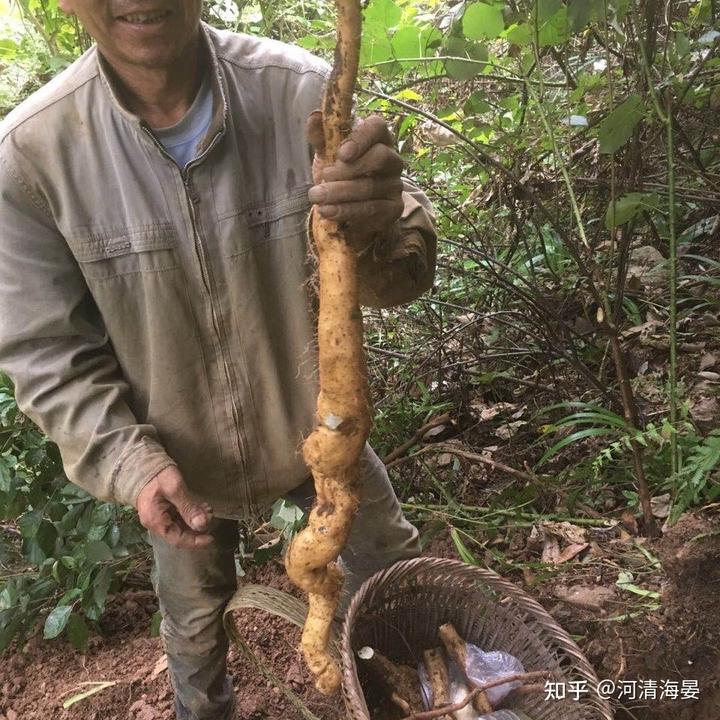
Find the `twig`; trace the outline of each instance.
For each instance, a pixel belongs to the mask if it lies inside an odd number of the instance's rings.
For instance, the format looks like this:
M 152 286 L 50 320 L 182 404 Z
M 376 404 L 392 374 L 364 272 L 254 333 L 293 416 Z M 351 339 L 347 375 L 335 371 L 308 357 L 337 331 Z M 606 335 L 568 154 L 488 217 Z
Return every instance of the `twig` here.
M 446 413 L 431 420 L 419 428 L 409 441 L 407 441 L 390 452 L 383 460 L 386 465 L 403 456 L 415 445 L 420 442 L 426 433 L 431 429 L 450 422 L 451 418 L 450 413 Z
M 525 472 L 521 471 L 479 454 L 466 451 L 450 446 L 439 443 L 421 449 L 406 458 L 401 458 L 390 463 L 387 463 L 388 467 L 392 467 L 404 461 L 412 459 L 416 456 L 430 451 L 443 452 L 454 454 L 472 461 L 479 462 L 500 471 L 527 482 L 535 483 L 537 478 Z
M 480 524 L 482 520 L 476 520 L 474 516 L 487 517 L 497 516 L 512 518 L 514 526 L 519 527 L 523 521 L 527 521 L 529 527 L 544 521 L 570 522 L 574 525 L 603 528 L 609 530 L 617 526 L 619 522 L 615 519 L 602 519 L 575 517 L 560 513 L 547 513 L 543 514 L 524 512 L 518 509 L 501 509 L 470 505 L 458 504 L 455 508 L 458 514 L 447 513 L 447 505 L 401 503 L 401 508 L 406 511 L 421 511 L 448 518 L 476 524 Z M 520 507 L 528 506 L 527 502 Z
M 455 712 L 464 708 L 473 700 L 475 696 L 490 689 L 507 683 L 516 682 L 526 682 L 546 678 L 551 674 L 547 671 L 533 671 L 535 672 L 522 673 L 505 676 L 479 686 L 472 690 L 463 700 L 448 706 L 406 716 L 403 720 L 433 720 L 447 714 Z

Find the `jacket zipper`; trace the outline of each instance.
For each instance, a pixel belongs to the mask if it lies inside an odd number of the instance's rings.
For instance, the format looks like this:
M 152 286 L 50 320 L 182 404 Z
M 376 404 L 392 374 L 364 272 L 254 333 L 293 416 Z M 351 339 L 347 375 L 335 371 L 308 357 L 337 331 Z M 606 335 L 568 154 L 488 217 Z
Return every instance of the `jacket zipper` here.
M 235 398 L 236 390 L 231 371 L 224 349 L 225 336 L 213 299 L 213 284 L 204 249 L 195 211 L 195 205 L 199 200 L 199 196 L 195 194 L 189 178 L 189 170 L 200 163 L 209 153 L 216 144 L 221 133 L 218 133 L 202 154 L 189 163 L 184 170 L 179 168 L 174 159 L 157 140 L 149 127 L 143 124 L 143 129 L 159 149 L 180 171 L 183 184 L 193 232 L 193 242 L 200 269 L 201 277 L 208 297 L 214 329 L 220 349 L 224 372 L 230 392 L 231 409 L 237 437 L 240 463 L 243 474 L 244 508 L 250 508 L 253 502 L 247 480 L 247 447 L 242 432 L 242 415 Z

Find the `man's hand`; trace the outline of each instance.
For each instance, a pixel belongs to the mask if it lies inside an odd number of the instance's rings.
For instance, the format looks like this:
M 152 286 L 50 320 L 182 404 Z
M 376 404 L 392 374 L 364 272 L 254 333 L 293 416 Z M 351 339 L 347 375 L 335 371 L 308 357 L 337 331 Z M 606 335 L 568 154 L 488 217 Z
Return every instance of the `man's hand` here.
M 313 165 L 313 177 L 316 184 L 310 189 L 308 197 L 323 217 L 345 224 L 350 232 L 350 240 L 357 250 L 362 250 L 375 233 L 388 230 L 401 215 L 404 207 L 402 196 L 403 187 L 401 176 L 404 165 L 403 160 L 394 148 L 394 139 L 384 120 L 378 115 L 357 122 L 351 134 L 340 146 L 336 162 L 325 167 L 323 160 L 324 141 L 321 112 L 317 111 L 310 115 L 307 125 L 307 135 L 316 153 Z
M 136 503 L 140 521 L 143 526 L 169 544 L 177 547 L 190 549 L 204 547 L 213 542 L 213 538 L 207 532 L 212 516 L 212 511 L 209 505 L 196 503 L 190 495 L 180 472 L 175 466 L 169 466 L 153 477 L 140 492 Z

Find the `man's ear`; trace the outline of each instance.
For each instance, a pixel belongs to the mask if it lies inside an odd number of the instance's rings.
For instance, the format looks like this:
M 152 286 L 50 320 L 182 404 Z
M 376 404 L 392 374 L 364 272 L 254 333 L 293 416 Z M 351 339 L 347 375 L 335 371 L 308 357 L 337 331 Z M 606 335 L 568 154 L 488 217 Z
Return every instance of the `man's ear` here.
M 58 5 L 61 10 L 65 13 L 71 15 L 75 13 L 74 8 L 74 4 L 73 0 L 58 0 Z

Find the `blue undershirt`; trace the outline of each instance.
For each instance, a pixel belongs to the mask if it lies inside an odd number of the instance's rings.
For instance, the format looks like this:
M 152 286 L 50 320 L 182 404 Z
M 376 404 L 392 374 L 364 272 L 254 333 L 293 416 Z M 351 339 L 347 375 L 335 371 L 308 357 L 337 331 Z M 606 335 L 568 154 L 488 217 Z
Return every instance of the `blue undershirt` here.
M 181 169 L 196 157 L 198 148 L 204 139 L 210 126 L 213 112 L 213 95 L 209 75 L 206 75 L 191 106 L 185 115 L 179 122 L 172 126 L 164 128 L 155 128 L 153 131 L 157 138 Z

